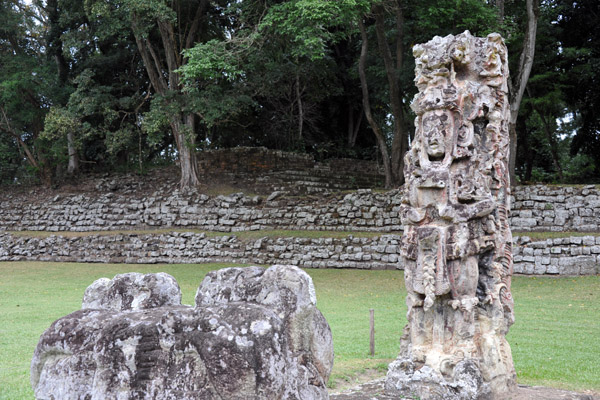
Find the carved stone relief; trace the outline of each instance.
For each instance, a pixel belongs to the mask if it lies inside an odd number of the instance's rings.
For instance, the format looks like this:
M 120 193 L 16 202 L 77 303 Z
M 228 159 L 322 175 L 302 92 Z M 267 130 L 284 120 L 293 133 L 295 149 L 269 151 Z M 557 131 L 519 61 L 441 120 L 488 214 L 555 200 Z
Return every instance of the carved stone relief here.
M 507 80 L 508 76 L 507 51 L 500 34 L 491 34 L 484 38 L 474 37 L 467 31 L 457 36 L 435 37 L 427 43 L 414 46 L 413 51 L 416 60 L 415 81 L 419 91 L 411 105 L 417 116 L 415 121 L 416 133 L 405 161 L 405 183 L 401 215 L 405 229 L 401 249 L 407 291 L 408 321 L 401 342 L 401 351 L 397 360 L 390 365 L 386 385 L 387 393 L 407 396 L 416 395 L 423 399 L 463 399 L 498 398 L 514 388 L 516 377 L 509 344 L 504 337 L 514 320 L 510 287 L 512 271 L 511 234 L 508 219 L 510 191 L 508 172 L 508 122 L 509 112 Z

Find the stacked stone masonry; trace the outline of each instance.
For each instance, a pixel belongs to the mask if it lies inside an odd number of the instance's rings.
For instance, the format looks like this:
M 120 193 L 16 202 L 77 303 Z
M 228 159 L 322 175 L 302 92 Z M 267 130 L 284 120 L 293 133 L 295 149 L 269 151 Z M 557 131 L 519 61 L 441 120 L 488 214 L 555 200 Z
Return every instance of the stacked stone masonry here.
M 250 240 L 241 240 L 235 235 L 227 235 L 210 237 L 202 233 L 181 232 L 159 234 L 138 234 L 92 235 L 77 237 L 54 235 L 44 238 L 22 236 L 0 232 L 0 261 L 39 261 L 125 263 L 198 263 L 215 262 L 228 263 L 265 264 L 285 263 L 307 268 L 404 269 L 399 260 L 399 247 L 401 236 L 396 234 L 383 235 L 369 238 L 348 236 L 344 238 L 272 238 L 266 237 Z M 514 237 L 513 255 L 515 273 L 541 275 L 587 275 L 600 274 L 600 236 L 587 236 L 534 240 L 526 236 Z
M 597 232 L 600 226 L 600 190 L 594 185 L 582 186 L 584 187 L 535 185 L 517 187 L 513 192 L 513 200 L 511 214 L 511 226 L 514 231 L 552 231 L 559 232 L 564 231 Z
M 41 196 L 33 202 L 26 196 L 6 194 L 0 195 L 0 230 L 13 231 L 31 230 L 36 231 L 93 231 L 168 228 L 195 228 L 212 231 L 227 232 L 273 229 L 395 232 L 402 231 L 399 211 L 401 200 L 398 190 L 379 192 L 363 189 L 350 193 L 325 196 L 287 196 L 285 192 L 274 192 L 269 196 L 248 196 L 241 194 L 210 196 L 193 191 L 183 192 L 166 185 L 148 196 L 140 196 L 130 193 L 103 191 L 48 197 Z M 512 231 L 564 231 L 597 232 L 600 225 L 600 191 L 594 186 L 574 187 L 536 186 L 519 186 L 514 189 L 511 222 Z
M 526 236 L 514 237 L 513 256 L 515 273 L 542 275 L 547 274 L 576 275 L 589 275 L 600 274 L 600 236 L 589 236 L 576 236 L 560 238 L 551 238 L 543 240 L 536 240 Z
M 344 230 L 390 232 L 402 230 L 398 210 L 400 199 L 395 191 L 384 193 L 375 193 L 368 189 L 324 199 L 320 197 L 285 197 L 283 192 L 275 192 L 265 198 L 258 196 L 249 197 L 241 193 L 230 195 L 210 196 L 193 192 L 172 191 L 167 187 L 149 196 L 140 198 L 133 196 L 114 193 L 80 194 L 65 196 L 58 195 L 35 203 L 27 202 L 18 196 L 8 196 L 0 202 L 0 230 L 17 231 L 25 230 L 42 231 L 72 231 L 76 232 L 181 227 L 192 227 L 210 231 L 229 232 L 272 229 L 317 230 Z
M 226 149 L 205 151 L 200 154 L 198 166 L 200 173 L 209 178 L 214 176 L 221 180 L 224 176 L 237 182 L 242 182 L 261 192 L 268 190 L 290 190 L 296 193 L 320 193 L 335 190 L 381 187 L 385 180 L 382 167 L 373 161 L 350 159 L 333 159 L 317 162 L 312 155 L 287 152 L 268 149 L 261 147 L 238 147 Z
M 77 237 L 68 237 L 53 235 L 46 238 L 26 237 L 9 234 L 0 234 L 0 261 L 39 261 L 129 263 L 205 263 L 210 262 L 256 264 L 289 264 L 307 268 L 395 269 L 399 267 L 398 260 L 400 235 L 384 235 L 372 238 L 362 238 L 350 236 L 343 238 L 271 238 L 265 237 L 254 240 L 240 240 L 234 235 L 210 237 L 202 233 L 180 232 L 173 232 L 159 235 L 143 234 L 93 235 Z

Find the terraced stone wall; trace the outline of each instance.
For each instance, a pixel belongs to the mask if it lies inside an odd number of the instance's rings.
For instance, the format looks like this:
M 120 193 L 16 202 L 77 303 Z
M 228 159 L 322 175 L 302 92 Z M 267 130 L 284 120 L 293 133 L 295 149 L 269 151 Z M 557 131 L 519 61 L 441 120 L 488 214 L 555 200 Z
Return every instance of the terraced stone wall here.
M 53 197 L 33 203 L 25 202 L 19 196 L 7 197 L 0 202 L 0 230 L 15 231 L 29 230 L 38 231 L 73 231 L 78 232 L 183 227 L 193 227 L 209 231 L 229 232 L 272 229 L 313 230 L 369 231 L 390 232 L 401 230 L 398 209 L 401 201 L 397 191 L 374 193 L 367 189 L 344 195 L 329 197 L 312 196 L 294 197 L 278 197 L 279 191 L 267 197 L 251 197 L 240 194 L 212 197 L 194 192 L 182 192 L 165 187 L 150 196 L 140 197 L 111 192 L 107 193 L 91 193 Z
M 279 190 L 287 190 L 296 194 L 313 193 L 320 193 L 335 190 L 341 190 L 382 187 L 385 180 L 382 168 L 374 161 L 350 159 L 333 159 L 317 162 L 312 155 L 286 152 L 267 149 L 263 147 L 239 147 L 227 149 L 215 150 L 202 152 L 199 157 L 199 172 L 207 177 L 216 176 L 221 177 L 226 176 L 247 186 L 253 187 L 260 192 Z
M 165 185 L 149 195 L 139 195 L 134 191 L 106 190 L 49 197 L 37 196 L 33 202 L 21 195 L 0 194 L 0 230 L 15 231 L 27 230 L 44 231 L 93 231 L 185 227 L 222 232 L 274 229 L 356 231 L 373 231 L 385 233 L 401 231 L 402 227 L 398 212 L 401 201 L 400 190 L 379 192 L 363 189 L 346 194 L 324 195 L 286 196 L 284 192 L 275 192 L 269 196 L 248 196 L 241 194 L 210 196 L 193 191 L 181 191 Z M 600 193 L 595 186 L 575 187 L 553 187 L 538 185 L 516 187 L 513 192 L 514 199 L 511 214 L 512 231 L 522 232 L 537 231 L 563 231 L 596 232 L 600 229 Z
M 173 232 L 162 234 L 137 234 L 87 235 L 76 237 L 53 235 L 43 238 L 0 233 L 0 261 L 39 261 L 125 263 L 205 263 L 209 262 L 255 264 L 290 264 L 308 268 L 404 269 L 399 260 L 399 247 L 401 236 L 394 234 L 371 237 L 355 237 L 351 235 L 343 238 L 276 238 L 266 237 L 248 240 L 239 239 L 236 235 L 208 236 L 203 233 Z M 587 275 L 600 274 L 600 236 L 589 236 L 534 240 L 527 236 L 515 237 L 513 249 L 515 273 L 542 275 Z
M 541 240 L 532 239 L 527 236 L 515 237 L 513 251 L 514 269 L 515 273 L 532 274 L 540 275 L 547 274 L 576 275 L 589 275 L 600 274 L 600 236 L 574 236 L 559 238 L 550 238 Z
M 595 185 L 579 186 L 557 186 L 535 185 L 533 186 L 519 186 L 513 190 L 513 201 L 511 213 L 511 226 L 514 231 L 545 231 L 562 232 L 566 231 L 589 232 L 600 232 L 600 190 Z
M 44 238 L 5 234 L 0 234 L 0 261 L 49 261 L 72 262 L 137 263 L 205 263 L 209 262 L 255 264 L 291 264 L 308 268 L 348 268 L 371 269 L 399 269 L 398 260 L 400 235 L 384 235 L 372 238 L 347 236 L 343 238 L 272 238 L 266 237 L 249 240 L 240 240 L 236 235 L 208 236 L 203 233 L 181 232 L 174 232 L 164 234 L 87 235 L 76 237 L 53 235 Z

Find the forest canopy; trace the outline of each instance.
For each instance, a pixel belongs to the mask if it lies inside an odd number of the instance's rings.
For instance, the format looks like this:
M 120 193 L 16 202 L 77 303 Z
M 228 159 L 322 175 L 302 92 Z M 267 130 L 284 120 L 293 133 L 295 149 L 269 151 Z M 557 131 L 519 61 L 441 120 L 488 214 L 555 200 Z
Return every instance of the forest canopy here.
M 143 173 L 153 166 L 178 163 L 182 187 L 199 184 L 196 158 L 201 151 L 238 146 L 258 146 L 312 154 L 318 159 L 341 157 L 378 160 L 385 169 L 387 187 L 402 185 L 403 156 L 415 131 L 410 103 L 415 93 L 412 47 L 437 35 L 458 34 L 466 30 L 479 37 L 499 31 L 509 47 L 513 182 L 596 183 L 600 181 L 600 9 L 599 1 L 533 0 L 237 0 L 7 0 L 0 3 L 0 184 L 52 184 L 75 175 L 98 171 L 127 171 Z

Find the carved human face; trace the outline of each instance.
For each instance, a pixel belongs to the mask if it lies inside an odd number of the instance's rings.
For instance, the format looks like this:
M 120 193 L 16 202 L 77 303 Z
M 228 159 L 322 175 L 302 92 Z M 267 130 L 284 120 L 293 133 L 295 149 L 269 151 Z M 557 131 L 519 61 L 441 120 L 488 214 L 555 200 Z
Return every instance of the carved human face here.
M 432 112 L 428 112 L 423 117 L 423 130 L 424 144 L 427 154 L 431 160 L 440 160 L 446 155 L 446 139 L 451 131 L 451 121 L 450 117 L 446 112 L 439 114 Z

